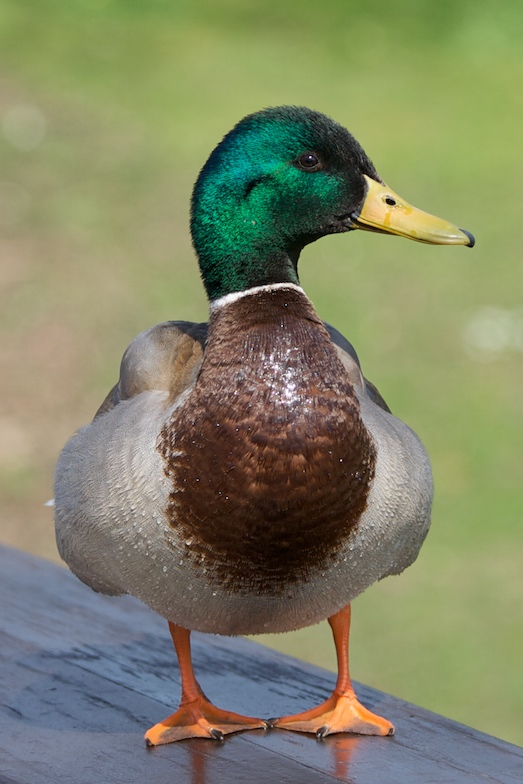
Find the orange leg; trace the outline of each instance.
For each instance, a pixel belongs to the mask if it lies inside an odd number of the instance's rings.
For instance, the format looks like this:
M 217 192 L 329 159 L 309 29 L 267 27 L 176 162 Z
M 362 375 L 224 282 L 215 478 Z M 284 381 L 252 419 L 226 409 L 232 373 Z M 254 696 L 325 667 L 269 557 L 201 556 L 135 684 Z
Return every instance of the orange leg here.
M 351 609 L 349 605 L 328 619 L 332 629 L 337 656 L 338 672 L 337 682 L 331 697 L 319 706 L 295 715 L 283 717 L 270 722 L 273 726 L 294 731 L 315 733 L 319 739 L 333 733 L 346 732 L 369 735 L 394 735 L 394 727 L 389 721 L 370 712 L 358 701 L 350 680 L 348 654 Z
M 150 746 L 160 745 L 187 738 L 198 737 L 211 738 L 222 741 L 225 734 L 243 730 L 268 727 L 267 723 L 259 719 L 247 717 L 231 712 L 222 710 L 213 705 L 203 693 L 195 677 L 191 659 L 190 638 L 190 631 L 169 622 L 169 627 L 177 655 L 180 669 L 182 690 L 180 706 L 176 712 L 148 730 L 145 736 L 146 744 Z

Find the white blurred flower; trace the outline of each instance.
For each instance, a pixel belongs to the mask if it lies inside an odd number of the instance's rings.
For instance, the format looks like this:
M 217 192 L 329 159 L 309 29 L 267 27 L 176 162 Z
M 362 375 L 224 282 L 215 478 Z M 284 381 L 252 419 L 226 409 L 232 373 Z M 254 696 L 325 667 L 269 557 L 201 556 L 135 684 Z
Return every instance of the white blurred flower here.
M 464 350 L 470 358 L 479 361 L 492 361 L 513 352 L 523 352 L 523 306 L 510 309 L 491 306 L 485 306 L 476 312 L 465 325 L 462 336 Z
M 20 104 L 12 107 L 5 113 L 2 122 L 2 129 L 4 137 L 11 146 L 22 151 L 31 151 L 40 145 L 45 136 L 47 122 L 44 114 L 38 107 L 31 104 Z

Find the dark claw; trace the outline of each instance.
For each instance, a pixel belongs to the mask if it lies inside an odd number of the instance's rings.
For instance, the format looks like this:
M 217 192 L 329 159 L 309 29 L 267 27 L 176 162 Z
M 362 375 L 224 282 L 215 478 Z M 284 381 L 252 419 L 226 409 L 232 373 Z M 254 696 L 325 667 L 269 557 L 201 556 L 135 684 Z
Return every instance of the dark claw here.
M 213 728 L 210 730 L 210 734 L 212 738 L 219 741 L 223 741 L 224 739 L 224 735 L 219 729 Z
M 145 738 L 145 744 L 146 748 L 153 748 L 154 746 L 154 744 L 147 738 Z
M 388 736 L 394 736 L 395 734 L 395 728 L 393 727 L 392 726 L 388 733 Z
M 318 739 L 322 739 L 326 737 L 329 731 L 329 725 L 322 725 L 316 732 L 316 736 Z
M 267 729 L 274 728 L 275 726 L 275 722 L 277 721 L 277 717 L 273 717 L 275 718 L 272 718 L 265 720 L 264 721 L 265 724 Z

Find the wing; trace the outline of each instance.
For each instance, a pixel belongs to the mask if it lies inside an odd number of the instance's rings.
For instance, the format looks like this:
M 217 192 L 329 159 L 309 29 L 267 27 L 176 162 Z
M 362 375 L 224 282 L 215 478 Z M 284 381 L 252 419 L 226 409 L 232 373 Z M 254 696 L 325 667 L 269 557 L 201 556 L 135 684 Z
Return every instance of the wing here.
M 361 365 L 357 353 L 352 345 L 339 331 L 329 324 L 325 322 L 324 323 L 334 344 L 343 352 L 341 356 L 350 375 L 351 366 L 356 365 L 358 370 L 361 372 Z M 389 413 L 391 413 L 390 409 L 374 384 L 361 376 L 364 384 L 366 393 L 373 403 Z M 348 355 L 344 358 L 343 354 Z M 355 369 L 353 366 L 353 373 Z
M 172 321 L 157 325 L 138 335 L 132 342 L 124 353 L 121 364 L 119 381 L 111 390 L 96 413 L 95 419 L 114 408 L 120 402 L 131 398 L 145 391 L 168 391 L 173 401 L 194 382 L 201 365 L 209 324 L 180 321 Z

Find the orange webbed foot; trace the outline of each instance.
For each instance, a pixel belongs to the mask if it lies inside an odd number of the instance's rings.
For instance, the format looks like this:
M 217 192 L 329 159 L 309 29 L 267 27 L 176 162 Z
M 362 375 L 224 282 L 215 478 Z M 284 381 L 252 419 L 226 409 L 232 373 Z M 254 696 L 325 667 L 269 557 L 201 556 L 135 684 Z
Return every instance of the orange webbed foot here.
M 212 704 L 204 694 L 195 677 L 192 664 L 190 644 L 190 631 L 169 621 L 169 627 L 178 658 L 182 684 L 182 696 L 180 706 L 177 711 L 148 730 L 145 735 L 145 741 L 148 746 L 153 746 L 165 744 L 188 738 L 200 737 L 221 740 L 227 734 L 251 729 L 266 728 L 270 725 L 261 719 L 248 717 L 221 709 Z
M 188 738 L 201 737 L 222 740 L 226 734 L 251 729 L 267 728 L 268 724 L 260 719 L 245 716 L 221 709 L 212 704 L 202 693 L 193 700 L 183 703 L 176 712 L 148 730 L 145 735 L 145 741 L 148 746 L 153 746 L 165 744 Z
M 271 721 L 271 725 L 278 728 L 301 732 L 314 733 L 319 739 L 335 733 L 349 733 L 384 736 L 393 735 L 395 731 L 394 726 L 387 720 L 371 712 L 360 703 L 353 690 L 349 690 L 341 693 L 334 691 L 330 698 L 319 706 L 295 715 L 284 717 Z
M 319 706 L 295 715 L 283 717 L 270 722 L 271 726 L 294 731 L 313 733 L 320 739 L 334 733 L 348 733 L 384 736 L 393 735 L 395 731 L 394 726 L 387 720 L 371 712 L 360 703 L 353 689 L 349 673 L 348 653 L 351 613 L 350 604 L 328 618 L 333 634 L 336 649 L 338 665 L 338 679 L 331 697 Z

